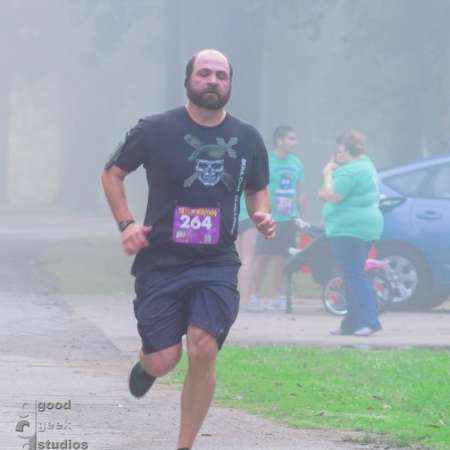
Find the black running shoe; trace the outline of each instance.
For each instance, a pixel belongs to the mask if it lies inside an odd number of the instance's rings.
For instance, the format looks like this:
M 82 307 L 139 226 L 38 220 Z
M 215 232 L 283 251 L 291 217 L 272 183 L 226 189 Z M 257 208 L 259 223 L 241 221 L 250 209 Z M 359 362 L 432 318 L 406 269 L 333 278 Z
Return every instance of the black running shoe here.
M 151 387 L 155 381 L 155 377 L 147 373 L 143 368 L 140 362 L 137 362 L 133 367 L 130 373 L 129 380 L 129 388 L 130 392 L 134 397 L 139 398 L 145 395 Z

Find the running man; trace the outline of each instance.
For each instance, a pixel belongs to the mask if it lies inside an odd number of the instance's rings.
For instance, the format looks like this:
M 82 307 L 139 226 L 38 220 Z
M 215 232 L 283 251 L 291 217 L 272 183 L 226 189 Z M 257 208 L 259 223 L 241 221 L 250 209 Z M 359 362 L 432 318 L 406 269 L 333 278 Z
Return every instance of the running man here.
M 142 397 L 150 388 L 156 379 L 170 372 L 179 362 L 182 351 L 182 336 L 186 334 L 187 351 L 189 364 L 181 396 L 181 417 L 177 449 L 190 450 L 206 415 L 214 393 L 216 356 L 237 316 L 239 305 L 237 282 L 239 260 L 234 243 L 237 235 L 240 197 L 244 191 L 249 213 L 256 227 L 266 239 L 275 237 L 275 224 L 270 214 L 269 179 L 266 147 L 256 129 L 223 110 L 231 94 L 232 67 L 225 56 L 216 50 L 202 50 L 191 59 L 186 66 L 185 88 L 188 100 L 186 106 L 142 119 L 127 134 L 124 141 L 106 165 L 102 177 L 105 194 L 120 231 L 123 250 L 130 255 L 136 255 L 132 268 L 135 279 L 136 298 L 134 302 L 134 311 L 142 344 L 139 361 L 132 368 L 129 379 L 129 388 L 132 395 Z M 128 207 L 124 186 L 124 177 L 142 165 L 145 169 L 150 189 L 144 224 L 138 224 Z

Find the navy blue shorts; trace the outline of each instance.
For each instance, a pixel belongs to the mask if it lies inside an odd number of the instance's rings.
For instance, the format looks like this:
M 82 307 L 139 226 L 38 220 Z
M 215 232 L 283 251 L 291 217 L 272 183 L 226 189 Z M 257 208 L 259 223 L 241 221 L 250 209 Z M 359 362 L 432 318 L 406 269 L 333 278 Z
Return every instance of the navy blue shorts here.
M 146 354 L 160 351 L 180 343 L 190 324 L 204 330 L 216 339 L 220 349 L 223 344 L 229 331 L 237 316 L 239 308 L 239 293 L 237 289 L 237 276 L 239 265 L 208 264 L 188 267 L 184 266 L 145 271 L 138 273 L 135 282 L 136 299 L 134 301 L 134 311 L 137 321 L 137 328 L 142 340 L 142 351 Z

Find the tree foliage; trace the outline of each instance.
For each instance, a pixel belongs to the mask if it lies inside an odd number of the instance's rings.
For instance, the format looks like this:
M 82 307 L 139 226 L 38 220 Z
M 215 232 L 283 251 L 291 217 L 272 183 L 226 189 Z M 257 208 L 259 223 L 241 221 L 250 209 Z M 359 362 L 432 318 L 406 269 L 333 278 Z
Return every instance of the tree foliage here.
M 21 123 L 20 133 L 36 133 L 36 129 L 26 130 L 26 109 L 32 107 L 44 118 L 39 123 L 58 143 L 58 193 L 50 198 L 78 211 L 96 209 L 99 204 L 98 173 L 103 162 L 126 130 L 140 117 L 184 102 L 183 77 L 186 60 L 200 48 L 217 47 L 231 58 L 236 73 L 230 110 L 259 127 L 268 139 L 275 125 L 290 124 L 297 128 L 300 138 L 299 152 L 311 176 L 309 186 L 311 193 L 315 191 L 320 168 L 331 152 L 336 135 L 348 128 L 359 128 L 366 132 L 373 157 L 379 165 L 393 164 L 449 150 L 450 144 L 450 38 L 449 34 L 450 4 L 447 0 L 315 0 L 253 0 L 245 1 L 193 0 L 186 2 L 179 0 L 42 0 L 35 2 L 20 0 L 4 0 L 1 4 L 1 45 L 10 62 L 0 74 L 0 172 L 0 199 L 5 196 L 8 162 L 23 155 L 14 148 L 8 148 L 11 121 Z M 17 97 L 25 100 L 11 104 L 8 99 Z

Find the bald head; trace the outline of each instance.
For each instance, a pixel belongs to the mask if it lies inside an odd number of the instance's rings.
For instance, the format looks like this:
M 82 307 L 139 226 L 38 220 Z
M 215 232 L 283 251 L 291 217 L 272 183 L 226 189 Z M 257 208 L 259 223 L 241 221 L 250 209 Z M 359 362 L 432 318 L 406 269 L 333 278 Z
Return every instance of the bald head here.
M 228 64 L 228 60 L 226 56 L 221 52 L 215 49 L 204 49 L 199 51 L 196 55 L 193 55 L 197 58 L 211 58 L 222 61 Z
M 184 86 L 187 87 L 188 82 L 193 72 L 195 67 L 199 64 L 213 63 L 214 64 L 223 65 L 227 67 L 227 69 L 230 81 L 231 81 L 233 74 L 233 69 L 231 64 L 228 59 L 224 54 L 217 50 L 213 49 L 203 49 L 196 53 L 195 55 L 191 57 L 186 66 Z

